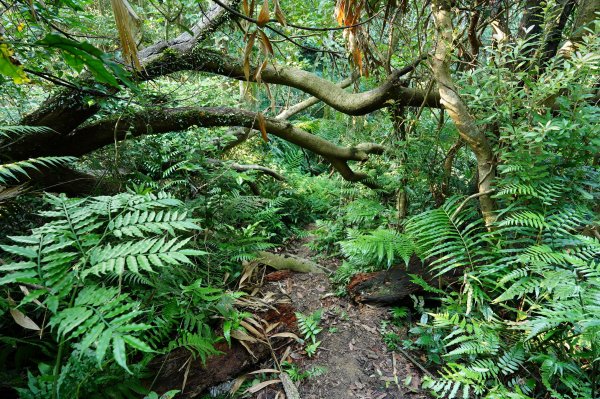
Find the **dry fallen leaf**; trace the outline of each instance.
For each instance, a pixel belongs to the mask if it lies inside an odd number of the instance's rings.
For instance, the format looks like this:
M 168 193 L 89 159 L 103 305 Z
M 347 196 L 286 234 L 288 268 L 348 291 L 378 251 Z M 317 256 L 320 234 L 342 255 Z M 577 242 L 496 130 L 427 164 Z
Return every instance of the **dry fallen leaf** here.
M 298 341 L 301 339 L 297 336 L 297 335 L 290 332 L 281 332 L 283 333 L 278 333 L 271 336 L 271 338 L 275 338 L 279 337 L 286 338 L 292 338 Z
M 280 371 L 276 369 L 261 369 L 248 373 L 249 374 L 253 374 L 270 373 L 280 373 Z
M 36 331 L 40 331 L 41 329 L 33 320 L 25 315 L 20 311 L 16 309 L 10 309 L 10 313 L 13 318 L 17 324 L 27 329 L 33 330 Z
M 255 393 L 268 386 L 274 384 L 279 383 L 282 381 L 279 379 L 273 379 L 275 380 L 270 380 L 262 382 L 249 388 L 244 392 L 246 393 Z

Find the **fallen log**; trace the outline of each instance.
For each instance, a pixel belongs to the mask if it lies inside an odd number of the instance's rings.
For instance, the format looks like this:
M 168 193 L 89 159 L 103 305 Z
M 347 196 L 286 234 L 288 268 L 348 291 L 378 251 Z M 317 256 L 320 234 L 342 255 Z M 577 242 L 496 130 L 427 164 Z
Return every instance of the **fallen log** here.
M 218 343 L 215 348 L 223 353 L 218 355 L 210 356 L 203 366 L 199 358 L 194 359 L 188 349 L 179 348 L 167 354 L 158 357 L 151 362 L 149 367 L 155 376 L 154 381 L 148 381 L 148 387 L 156 392 L 160 394 L 176 389 L 182 391 L 176 398 L 189 399 L 197 397 L 211 387 L 235 378 L 270 357 L 272 353 L 269 345 L 261 342 L 245 342 L 246 347 L 236 340 L 232 340 L 231 348 L 224 342 Z M 288 303 L 279 303 L 272 309 L 256 316 L 270 324 L 281 323 L 268 334 L 272 335 L 281 332 L 297 331 L 296 319 L 293 306 Z M 287 338 L 271 338 L 270 342 L 272 346 Z
M 410 295 L 417 293 L 423 289 L 420 286 L 411 282 L 411 278 L 406 271 L 402 270 L 400 266 L 395 266 L 387 270 L 369 273 L 359 273 L 353 277 L 347 287 L 348 293 L 353 300 L 358 303 L 369 303 L 385 305 L 397 304 Z
M 257 262 L 269 266 L 277 270 L 289 270 L 304 273 L 323 273 L 327 272 L 327 269 L 308 259 L 302 258 L 295 255 L 287 254 L 276 254 L 264 251 L 261 251 L 256 261 Z
M 411 274 L 420 276 L 426 283 L 434 287 L 439 287 L 440 281 L 444 287 L 448 284 L 448 278 L 443 278 L 441 281 L 434 277 L 427 271 L 428 267 L 418 257 L 414 256 L 410 259 L 408 266 L 402 265 L 396 265 L 386 270 L 368 273 L 361 273 L 354 275 L 347 286 L 347 291 L 350 297 L 357 303 L 366 303 L 384 305 L 396 305 L 407 301 L 410 295 L 424 293 L 423 287 L 411 281 L 412 279 Z

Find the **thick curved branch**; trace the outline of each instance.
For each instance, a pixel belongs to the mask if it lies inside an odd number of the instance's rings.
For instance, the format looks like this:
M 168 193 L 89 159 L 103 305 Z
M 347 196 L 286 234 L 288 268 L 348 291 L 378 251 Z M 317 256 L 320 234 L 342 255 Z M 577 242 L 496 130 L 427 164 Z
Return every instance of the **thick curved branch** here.
M 223 151 L 229 150 L 243 143 L 253 136 L 258 132 L 245 128 L 236 128 L 229 131 L 228 137 L 234 138 L 233 139 L 225 143 L 224 138 L 216 138 L 212 144 Z M 286 120 L 295 115 L 307 109 L 312 106 L 322 101 L 315 97 L 311 97 L 290 107 L 278 114 L 275 118 L 279 120 Z M 350 77 L 337 84 L 344 89 L 349 86 L 360 77 L 357 72 Z
M 349 93 L 336 84 L 307 71 L 291 67 L 268 65 L 261 71 L 260 78 L 264 83 L 277 84 L 295 88 L 311 95 L 317 98 L 338 111 L 350 115 L 363 115 L 388 106 L 393 103 L 405 106 L 413 106 L 440 107 L 440 98 L 438 93 L 429 93 L 425 90 L 404 87 L 400 77 L 405 74 L 404 70 L 396 70 L 377 88 L 362 93 Z M 211 73 L 245 81 L 245 77 L 243 63 L 214 50 L 200 47 L 196 47 L 185 54 L 167 52 L 146 67 L 146 75 L 155 76 L 188 70 Z M 255 76 L 257 68 L 253 67 L 250 72 L 250 80 L 256 82 Z
M 408 106 L 440 107 L 439 95 L 425 90 L 404 87 L 400 77 L 406 73 L 404 70 L 395 71 L 377 88 L 361 93 L 349 93 L 336 84 L 304 70 L 281 66 L 269 65 L 262 70 L 260 78 L 263 82 L 283 85 L 295 88 L 311 95 L 343 113 L 350 115 L 363 115 L 385 107 L 392 103 Z M 135 77 L 139 80 L 148 80 L 179 71 L 195 71 L 216 74 L 239 80 L 245 80 L 243 62 L 211 49 L 197 45 L 226 20 L 229 15 L 216 4 L 192 29 L 192 33 L 185 33 L 168 42 L 161 42 L 140 51 L 140 60 L 144 69 Z M 21 123 L 25 125 L 43 125 L 65 134 L 75 129 L 100 110 L 98 105 L 88 105 L 83 94 L 76 89 L 61 90 L 47 101 L 36 111 L 24 118 Z M 250 73 L 255 80 L 256 66 Z M 232 4 L 238 0 L 228 0 Z M 117 89 L 111 89 L 113 94 Z
M 282 120 L 286 120 L 295 115 L 322 101 L 318 98 L 313 96 L 286 109 L 276 116 L 276 119 Z M 336 85 L 340 87 L 340 88 L 344 89 L 348 87 L 360 77 L 359 73 L 355 73 L 350 77 L 345 79 Z
M 155 109 L 138 112 L 119 118 L 113 118 L 102 120 L 82 126 L 65 136 L 56 133 L 54 137 L 48 137 L 42 141 L 38 141 L 36 148 L 8 148 L 12 155 L 19 159 L 19 150 L 28 156 L 52 155 L 68 155 L 80 156 L 117 141 L 131 137 L 185 130 L 192 126 L 206 127 L 235 126 L 257 129 L 259 114 L 248 111 L 230 108 L 190 107 L 186 108 Z M 370 154 L 382 154 L 386 147 L 372 143 L 365 143 L 350 147 L 341 147 L 296 127 L 290 123 L 272 118 L 264 118 L 264 125 L 267 132 L 322 156 L 332 164 L 345 179 L 352 181 L 367 181 L 368 175 L 354 171 L 348 166 L 347 161 L 367 161 Z
M 75 88 L 62 89 L 48 99 L 35 111 L 24 117 L 20 124 L 25 125 L 45 126 L 60 132 L 67 133 L 76 128 L 98 112 L 101 107 L 96 103 L 91 105 L 86 101 L 89 94 Z M 157 55 L 167 51 L 171 53 L 183 53 L 189 51 L 227 20 L 228 12 L 218 5 L 214 5 L 199 21 L 191 27 L 190 32 L 185 32 L 174 39 L 157 43 L 144 49 L 139 52 L 140 62 L 144 68 L 149 67 L 155 71 L 156 75 L 145 73 L 142 78 L 148 79 L 162 75 L 160 66 L 153 63 Z M 234 6 L 240 0 L 224 0 L 227 4 Z M 107 94 L 114 94 L 117 89 L 109 88 Z

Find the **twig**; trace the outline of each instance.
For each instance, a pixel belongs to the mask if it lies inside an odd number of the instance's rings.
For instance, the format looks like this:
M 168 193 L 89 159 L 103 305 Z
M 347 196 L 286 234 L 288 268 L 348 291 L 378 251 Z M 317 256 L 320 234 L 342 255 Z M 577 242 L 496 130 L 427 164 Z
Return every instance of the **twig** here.
M 422 372 L 430 377 L 434 378 L 434 375 L 429 371 L 420 363 L 413 357 L 401 348 L 397 347 L 396 350 L 398 350 L 404 357 L 410 361 L 422 371 Z
M 464 207 L 468 201 L 475 198 L 493 193 L 496 189 L 492 189 L 485 191 L 476 193 L 466 198 L 455 211 L 451 216 L 451 219 L 454 219 L 460 212 Z

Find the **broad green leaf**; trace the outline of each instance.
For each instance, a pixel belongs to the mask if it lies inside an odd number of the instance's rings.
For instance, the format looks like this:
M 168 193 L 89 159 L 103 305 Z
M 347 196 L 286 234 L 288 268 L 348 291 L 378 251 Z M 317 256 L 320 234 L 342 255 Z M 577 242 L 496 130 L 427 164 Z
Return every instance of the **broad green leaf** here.
M 125 342 L 120 335 L 115 335 L 112 342 L 113 344 L 113 353 L 115 361 L 123 368 L 128 372 L 132 374 L 130 370 L 128 369 L 126 361 L 126 355 Z

